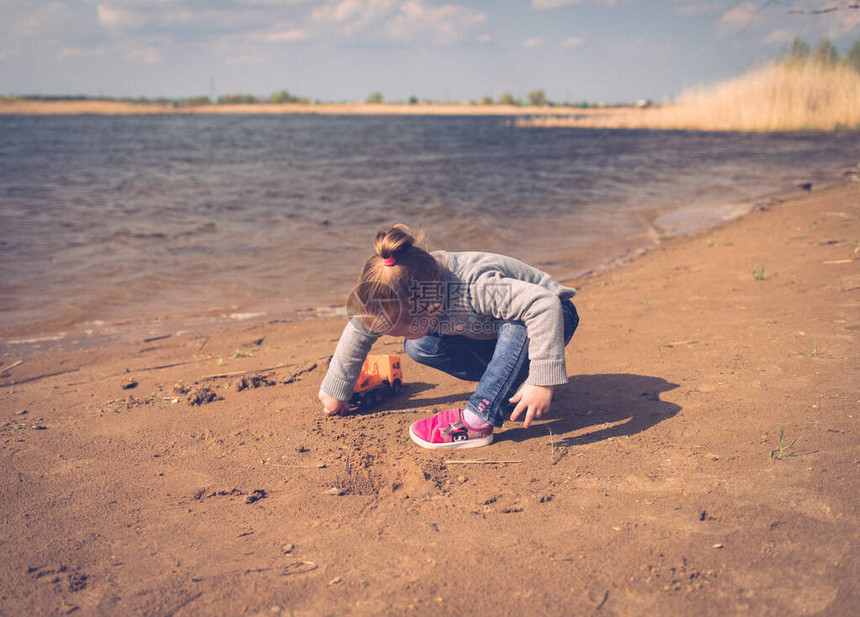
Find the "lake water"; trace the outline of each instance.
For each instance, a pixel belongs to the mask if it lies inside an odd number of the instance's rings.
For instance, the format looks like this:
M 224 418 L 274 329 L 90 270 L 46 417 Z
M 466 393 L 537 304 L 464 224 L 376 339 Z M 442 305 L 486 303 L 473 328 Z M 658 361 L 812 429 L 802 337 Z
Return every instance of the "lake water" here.
M 501 251 L 532 263 L 565 280 L 654 241 L 654 235 L 704 227 L 775 194 L 799 193 L 796 184 L 829 182 L 859 162 L 860 134 L 810 134 L 768 135 L 577 129 L 522 129 L 499 117 L 246 116 L 0 117 L 0 347 L 7 352 L 24 341 L 96 337 L 122 325 L 138 324 L 148 332 L 174 331 L 189 324 L 230 318 L 293 319 L 344 301 L 364 260 L 371 254 L 374 232 L 393 221 L 425 228 L 432 249 Z

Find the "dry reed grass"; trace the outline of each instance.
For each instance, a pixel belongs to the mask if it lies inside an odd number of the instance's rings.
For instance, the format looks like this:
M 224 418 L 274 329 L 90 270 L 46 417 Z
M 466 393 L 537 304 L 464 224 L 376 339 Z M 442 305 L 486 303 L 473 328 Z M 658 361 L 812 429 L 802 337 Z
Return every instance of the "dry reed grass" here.
M 736 79 L 707 88 L 685 93 L 678 101 L 679 111 L 690 124 L 707 126 L 719 130 L 763 131 L 830 130 L 842 128 L 860 128 L 860 73 L 841 63 L 829 64 L 813 61 L 790 63 L 783 62 L 762 67 Z
M 804 62 L 780 62 L 757 68 L 742 76 L 722 83 L 685 92 L 675 104 L 652 109 L 605 111 L 563 117 L 549 116 L 519 120 L 517 125 L 547 127 L 564 126 L 671 129 L 689 130 L 766 132 L 814 130 L 860 129 L 860 73 L 841 63 L 827 64 L 811 60 Z

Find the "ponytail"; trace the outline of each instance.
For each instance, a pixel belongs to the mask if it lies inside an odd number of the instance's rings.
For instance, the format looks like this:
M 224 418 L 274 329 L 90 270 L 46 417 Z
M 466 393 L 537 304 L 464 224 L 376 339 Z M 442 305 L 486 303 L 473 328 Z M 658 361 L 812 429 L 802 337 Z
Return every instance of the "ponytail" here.
M 377 256 L 383 260 L 395 257 L 398 253 L 403 254 L 410 249 L 414 247 L 417 242 L 406 225 L 400 224 L 396 224 L 380 229 L 377 233 L 374 242 L 374 246 Z
M 400 315 L 410 309 L 409 296 L 422 286 L 430 285 L 443 281 L 447 271 L 430 253 L 419 245 L 423 238 L 423 233 L 419 233 L 417 240 L 406 225 L 396 224 L 380 229 L 375 236 L 374 243 L 375 254 L 367 260 L 359 276 L 358 285 L 351 296 L 351 302 L 359 302 L 360 306 L 348 307 L 352 314 L 366 313 L 370 308 L 373 312 L 382 311 L 393 326 L 397 321 Z

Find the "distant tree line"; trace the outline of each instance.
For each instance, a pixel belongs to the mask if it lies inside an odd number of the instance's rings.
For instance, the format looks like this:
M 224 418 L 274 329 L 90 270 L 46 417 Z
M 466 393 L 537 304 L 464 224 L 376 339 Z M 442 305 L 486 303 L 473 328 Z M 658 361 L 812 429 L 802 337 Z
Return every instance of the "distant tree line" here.
M 230 94 L 219 96 L 216 101 L 217 104 L 258 104 L 262 103 L 277 104 L 309 104 L 311 100 L 306 97 L 300 97 L 292 95 L 286 90 L 282 90 L 274 93 L 267 98 L 259 98 L 250 94 Z M 197 97 L 206 99 L 208 101 L 210 97 Z M 205 102 L 202 104 L 209 104 Z
M 841 62 L 860 72 L 860 38 L 854 42 L 844 57 L 840 57 L 835 47 L 828 38 L 822 38 L 813 50 L 807 42 L 796 36 L 791 45 L 779 55 L 779 61 L 790 65 L 803 63 L 812 61 L 817 63 L 834 65 Z
M 217 97 L 214 102 L 210 96 L 204 95 L 184 98 L 154 97 L 113 97 L 77 95 L 28 95 L 1 97 L 7 99 L 21 99 L 41 101 L 84 101 L 91 100 L 124 102 L 136 104 L 152 104 L 173 107 L 182 107 L 201 106 L 215 104 L 221 105 L 232 104 L 309 104 L 311 99 L 292 95 L 286 90 L 282 90 L 267 97 L 259 97 L 249 94 L 228 94 Z
M 310 98 L 292 95 L 286 90 L 282 90 L 265 97 L 259 97 L 252 94 L 235 93 L 221 95 L 214 99 L 206 95 L 179 98 L 159 97 L 115 97 L 76 95 L 27 95 L 0 97 L 0 99 L 19 99 L 49 101 L 111 101 L 138 104 L 151 104 L 177 108 L 216 105 L 291 104 L 311 104 Z M 529 107 L 560 106 L 580 108 L 600 107 L 604 105 L 586 101 L 572 102 L 553 102 L 548 100 L 543 89 L 530 92 L 524 97 L 514 97 L 511 93 L 505 92 L 496 100 L 487 94 L 478 101 L 470 101 L 471 104 Z M 380 104 L 384 102 L 383 93 L 377 91 L 367 95 L 366 104 Z M 425 100 L 421 101 L 415 96 L 410 96 L 407 101 L 410 106 L 420 103 L 433 104 L 433 101 Z M 321 100 L 317 99 L 314 103 L 319 104 Z
M 125 102 L 137 104 L 154 104 L 175 107 L 184 107 L 209 105 L 266 104 L 311 104 L 310 98 L 291 95 L 287 90 L 282 90 L 267 97 L 259 97 L 252 94 L 237 93 L 221 95 L 214 99 L 206 95 L 179 98 L 161 97 L 116 97 L 77 95 L 24 95 L 0 96 L 0 99 L 19 99 L 49 101 L 106 101 Z M 597 106 L 584 101 L 579 103 L 555 103 L 548 100 L 543 90 L 537 90 L 529 93 L 525 98 L 515 97 L 509 93 L 503 93 L 496 102 L 491 96 L 484 96 L 479 102 L 483 105 L 500 105 L 541 107 L 561 104 L 582 107 Z M 377 91 L 367 95 L 366 103 L 376 104 L 384 102 L 383 93 Z M 407 101 L 411 106 L 420 103 L 432 104 L 432 101 L 425 100 L 421 101 L 415 96 L 410 96 Z M 313 103 L 321 103 L 318 99 Z M 471 104 L 478 104 L 475 100 Z
M 485 95 L 479 100 L 472 100 L 467 103 L 474 105 L 492 105 L 526 107 L 563 106 L 567 107 L 586 108 L 604 106 L 596 103 L 587 101 L 571 102 L 556 102 L 548 100 L 543 89 L 530 92 L 524 97 L 516 97 L 508 92 L 503 93 L 496 99 L 489 95 Z M 381 93 L 375 92 L 368 96 L 366 103 L 379 103 L 383 101 Z M 420 101 L 416 96 L 410 96 L 407 104 L 414 105 L 421 102 L 432 105 L 433 101 Z
M 565 101 L 561 102 L 554 101 L 550 101 L 542 88 L 528 93 L 525 98 L 517 97 L 508 92 L 501 94 L 498 99 L 494 100 L 492 96 L 486 95 L 480 100 L 480 104 L 485 105 L 492 105 L 496 104 L 500 105 L 522 107 L 534 107 L 559 106 L 581 108 L 588 108 L 602 106 L 593 102 L 589 102 L 585 100 L 576 102 Z

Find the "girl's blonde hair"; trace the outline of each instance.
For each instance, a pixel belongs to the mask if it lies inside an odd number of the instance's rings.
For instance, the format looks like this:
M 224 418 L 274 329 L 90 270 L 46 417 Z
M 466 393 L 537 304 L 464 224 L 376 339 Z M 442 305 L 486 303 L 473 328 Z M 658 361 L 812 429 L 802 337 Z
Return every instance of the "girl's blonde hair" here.
M 377 318 L 381 318 L 392 326 L 398 321 L 399 317 L 416 305 L 409 300 L 415 293 L 420 294 L 423 287 L 441 282 L 444 278 L 446 270 L 426 249 L 419 245 L 423 240 L 423 233 L 419 232 L 418 237 L 413 236 L 408 226 L 401 224 L 396 224 L 379 229 L 374 240 L 375 254 L 367 260 L 359 276 L 358 285 L 350 297 L 348 309 L 351 314 Z

